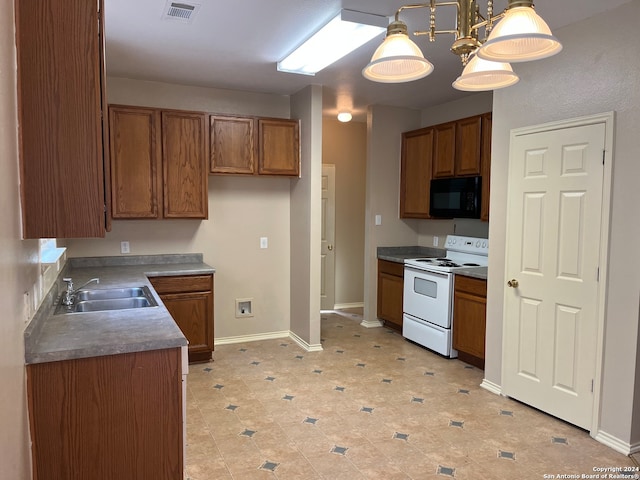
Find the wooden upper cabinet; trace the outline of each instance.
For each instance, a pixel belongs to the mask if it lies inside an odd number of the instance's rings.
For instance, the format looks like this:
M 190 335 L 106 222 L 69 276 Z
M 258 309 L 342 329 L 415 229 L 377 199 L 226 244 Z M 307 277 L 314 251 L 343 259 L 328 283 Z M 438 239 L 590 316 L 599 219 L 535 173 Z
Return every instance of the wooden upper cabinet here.
M 196 218 L 205 219 L 208 215 L 208 196 L 207 147 L 208 141 L 206 119 L 206 114 L 197 112 L 167 111 L 162 111 L 162 152 L 163 174 L 163 200 L 164 206 L 163 217 L 168 218 Z
M 254 174 L 256 169 L 255 159 L 256 155 L 254 137 L 255 139 L 255 119 L 239 117 L 210 115 L 210 173 L 244 174 Z
M 20 0 L 15 2 L 20 170 L 24 238 L 52 238 L 101 237 L 105 235 L 105 192 L 102 109 L 103 105 L 103 74 L 102 1 L 70 0 Z
M 481 175 L 481 154 L 482 126 L 481 115 L 442 124 L 433 127 L 435 133 L 434 144 L 433 178 L 441 178 L 459 176 L 474 176 Z
M 492 114 L 490 112 L 482 115 L 482 142 L 481 146 L 482 168 L 481 214 L 481 220 L 488 221 L 489 219 L 490 191 L 491 161 L 492 124 Z
M 432 163 L 435 133 L 432 127 L 403 133 L 402 138 L 401 167 L 400 204 L 400 218 L 429 218 L 429 188 L 432 175 Z
M 300 176 L 300 120 L 258 118 L 258 149 L 259 153 L 258 174 L 265 175 Z
M 455 176 L 456 137 L 456 122 L 448 122 L 448 123 L 437 125 L 433 127 L 434 135 L 433 170 L 433 178 L 448 177 Z
M 136 107 L 109 106 L 110 137 L 111 189 L 112 217 L 116 219 L 125 218 L 157 218 L 161 216 L 159 209 L 159 194 L 161 190 L 161 144 L 159 136 L 160 132 L 160 113 L 157 109 Z
M 455 176 L 474 176 L 481 175 L 481 164 L 482 116 L 475 116 L 456 121 L 456 139 L 455 144 L 456 148 L 455 155 Z

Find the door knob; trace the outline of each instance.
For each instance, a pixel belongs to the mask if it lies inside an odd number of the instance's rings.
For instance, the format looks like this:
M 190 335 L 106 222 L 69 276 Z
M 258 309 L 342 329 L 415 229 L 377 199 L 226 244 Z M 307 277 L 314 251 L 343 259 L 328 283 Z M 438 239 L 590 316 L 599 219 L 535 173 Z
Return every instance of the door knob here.
M 330 243 L 327 247 L 328 250 L 331 251 L 333 250 L 333 245 L 331 244 Z
M 514 279 L 507 281 L 507 285 L 512 288 L 516 288 L 520 285 L 519 284 L 518 280 Z

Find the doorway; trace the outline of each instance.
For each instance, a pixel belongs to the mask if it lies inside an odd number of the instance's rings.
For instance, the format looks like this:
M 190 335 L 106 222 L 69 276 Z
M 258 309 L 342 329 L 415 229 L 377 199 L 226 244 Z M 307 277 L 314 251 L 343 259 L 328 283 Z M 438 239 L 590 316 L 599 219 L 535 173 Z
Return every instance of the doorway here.
M 613 117 L 612 113 L 514 130 L 511 134 L 508 183 L 507 236 L 505 273 L 508 280 L 504 292 L 503 374 L 503 393 L 580 427 L 594 432 L 597 428 L 604 325 L 604 311 L 611 174 Z

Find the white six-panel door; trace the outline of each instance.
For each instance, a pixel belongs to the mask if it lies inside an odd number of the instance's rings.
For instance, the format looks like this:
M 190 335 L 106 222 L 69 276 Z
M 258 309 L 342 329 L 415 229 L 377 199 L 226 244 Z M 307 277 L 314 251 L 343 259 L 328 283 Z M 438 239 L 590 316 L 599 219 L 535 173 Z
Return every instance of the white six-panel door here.
M 522 134 L 512 134 L 509 167 L 507 218 L 507 238 L 504 333 L 503 338 L 503 393 L 576 425 L 588 429 L 592 426 L 594 403 L 593 389 L 599 338 L 598 315 L 600 298 L 599 277 L 602 219 L 605 122 Z
M 329 164 L 323 164 L 322 169 L 322 209 L 321 232 L 321 310 L 330 310 L 334 309 L 335 303 L 335 252 L 334 248 L 335 244 L 335 165 Z

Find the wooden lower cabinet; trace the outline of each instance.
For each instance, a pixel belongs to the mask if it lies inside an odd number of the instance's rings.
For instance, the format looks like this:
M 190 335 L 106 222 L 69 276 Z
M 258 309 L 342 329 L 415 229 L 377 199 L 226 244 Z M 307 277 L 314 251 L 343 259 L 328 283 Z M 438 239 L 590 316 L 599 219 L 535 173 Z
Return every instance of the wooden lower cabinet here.
M 403 299 L 404 277 L 404 264 L 394 262 L 378 259 L 378 281 L 377 304 L 377 317 L 385 321 L 385 325 L 393 329 L 401 332 L 403 323 Z
M 214 348 L 213 317 L 213 274 L 205 275 L 155 277 L 149 279 L 151 283 L 176 323 L 189 342 L 188 353 L 190 363 L 211 361 Z
M 456 275 L 454 285 L 453 328 L 453 348 L 457 350 L 459 359 L 484 370 L 486 323 L 486 280 Z
M 166 349 L 27 365 L 27 381 L 34 480 L 90 480 L 138 479 L 183 480 L 182 358 L 180 348 Z

